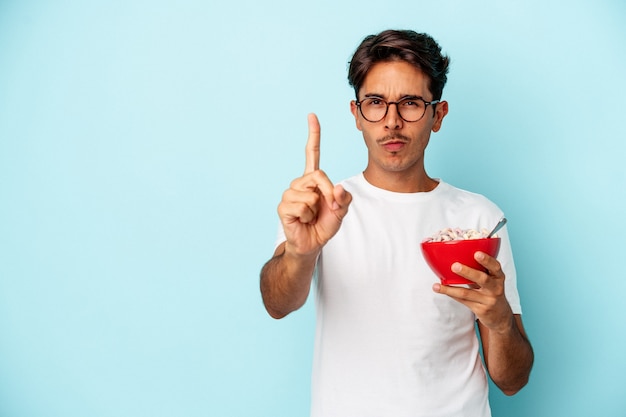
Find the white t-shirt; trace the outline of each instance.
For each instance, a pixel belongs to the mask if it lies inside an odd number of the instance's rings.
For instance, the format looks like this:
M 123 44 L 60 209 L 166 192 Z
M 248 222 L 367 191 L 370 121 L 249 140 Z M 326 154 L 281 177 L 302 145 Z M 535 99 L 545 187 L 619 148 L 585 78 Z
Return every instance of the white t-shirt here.
M 396 193 L 374 187 L 360 174 L 343 182 L 344 188 L 353 194 L 353 201 L 339 231 L 324 247 L 318 261 L 316 282 L 316 300 L 317 322 L 312 382 L 312 417 L 490 417 L 487 377 L 479 354 L 479 343 L 475 330 L 475 316 L 467 307 L 432 290 L 432 284 L 439 281 L 422 258 L 420 244 L 423 239 L 446 227 L 491 229 L 503 215 L 502 211 L 485 197 L 456 188 L 441 181 L 433 191 L 417 193 Z M 506 275 L 505 286 L 506 296 L 515 315 L 521 313 L 514 265 L 506 227 L 497 233 L 502 239 L 498 258 Z

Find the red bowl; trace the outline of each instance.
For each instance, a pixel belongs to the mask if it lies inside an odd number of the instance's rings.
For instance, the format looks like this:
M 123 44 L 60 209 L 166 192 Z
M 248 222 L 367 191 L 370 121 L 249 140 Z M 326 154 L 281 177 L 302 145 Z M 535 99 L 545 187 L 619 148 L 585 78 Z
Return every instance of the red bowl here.
M 472 268 L 479 270 L 486 271 L 474 258 L 475 252 L 480 251 L 485 253 L 493 257 L 497 256 L 500 246 L 501 238 L 490 238 L 459 240 L 439 242 L 423 242 L 421 245 L 423 255 L 427 263 L 440 279 L 442 284 L 446 285 L 469 284 L 474 283 L 466 279 L 455 273 L 451 270 L 451 266 L 454 262 L 458 262 Z

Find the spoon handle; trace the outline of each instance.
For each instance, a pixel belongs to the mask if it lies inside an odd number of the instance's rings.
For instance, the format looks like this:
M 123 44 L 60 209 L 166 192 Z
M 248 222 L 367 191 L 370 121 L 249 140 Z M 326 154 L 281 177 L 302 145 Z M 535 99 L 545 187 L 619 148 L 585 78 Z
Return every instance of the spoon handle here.
M 506 224 L 507 220 L 505 217 L 502 217 L 491 232 L 487 235 L 487 238 L 490 238 L 499 230 Z

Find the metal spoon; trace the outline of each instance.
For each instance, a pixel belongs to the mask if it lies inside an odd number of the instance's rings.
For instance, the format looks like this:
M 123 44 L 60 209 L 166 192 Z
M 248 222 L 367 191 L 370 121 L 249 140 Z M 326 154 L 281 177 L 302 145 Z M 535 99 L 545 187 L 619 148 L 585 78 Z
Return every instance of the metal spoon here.
M 487 235 L 487 238 L 490 238 L 499 230 L 506 224 L 507 220 L 505 217 L 502 217 L 491 232 Z

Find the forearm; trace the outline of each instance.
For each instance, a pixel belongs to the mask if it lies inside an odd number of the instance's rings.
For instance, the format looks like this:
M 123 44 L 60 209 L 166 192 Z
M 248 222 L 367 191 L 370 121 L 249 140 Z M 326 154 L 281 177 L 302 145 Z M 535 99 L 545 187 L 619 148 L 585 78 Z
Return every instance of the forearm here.
M 525 334 L 520 316 L 516 315 L 511 317 L 511 325 L 498 332 L 482 328 L 479 321 L 479 327 L 483 341 L 483 352 L 487 368 L 491 378 L 498 387 L 507 395 L 513 395 L 525 386 L 529 378 L 534 359 L 534 354 L 530 343 Z
M 273 318 L 279 319 L 300 308 L 305 302 L 309 293 L 317 255 L 299 256 L 285 250 L 285 245 L 281 246 L 273 258 L 268 261 L 261 270 L 261 279 L 260 284 L 263 301 L 266 309 Z

